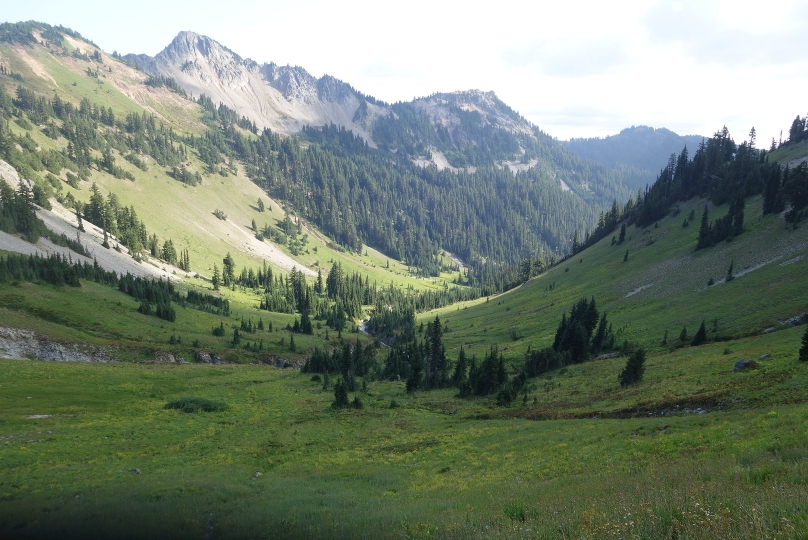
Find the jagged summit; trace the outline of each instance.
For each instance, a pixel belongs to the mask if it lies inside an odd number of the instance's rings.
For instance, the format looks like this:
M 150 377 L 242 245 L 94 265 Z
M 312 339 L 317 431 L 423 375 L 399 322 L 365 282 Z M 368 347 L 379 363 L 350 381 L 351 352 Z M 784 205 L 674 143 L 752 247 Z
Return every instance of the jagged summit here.
M 347 84 L 329 75 L 316 78 L 300 67 L 280 66 L 274 63 L 259 64 L 251 59 L 244 59 L 212 38 L 189 31 L 181 31 L 166 48 L 155 56 L 128 54 L 124 58 L 148 74 L 172 77 L 192 96 L 207 95 L 216 103 L 221 102 L 252 120 L 259 126 L 290 134 L 300 131 L 304 125 L 319 126 L 332 123 L 348 127 L 370 141 L 370 136 L 363 127 L 354 123 L 353 118 L 363 98 Z
M 298 132 L 305 126 L 321 126 L 332 123 L 343 126 L 365 139 L 373 146 L 400 148 L 399 141 L 390 141 L 385 126 L 401 122 L 402 106 L 428 118 L 434 133 L 423 135 L 432 140 L 441 129 L 447 130 L 451 137 L 450 146 L 466 146 L 471 143 L 461 126 L 470 123 L 525 136 L 533 136 L 537 128 L 501 101 L 492 91 L 473 90 L 434 94 L 409 103 L 391 106 L 359 93 L 348 84 L 330 75 L 316 78 L 300 66 L 281 66 L 273 62 L 261 64 L 251 59 L 244 59 L 212 38 L 189 31 L 181 31 L 165 49 L 153 57 L 141 54 L 128 54 L 125 59 L 150 75 L 171 77 L 192 96 L 207 95 L 216 103 L 223 103 L 256 123 L 260 128 L 267 127 L 275 131 L 290 134 Z M 432 150 L 447 150 L 433 142 Z M 479 113 L 467 118 L 460 118 L 465 113 Z

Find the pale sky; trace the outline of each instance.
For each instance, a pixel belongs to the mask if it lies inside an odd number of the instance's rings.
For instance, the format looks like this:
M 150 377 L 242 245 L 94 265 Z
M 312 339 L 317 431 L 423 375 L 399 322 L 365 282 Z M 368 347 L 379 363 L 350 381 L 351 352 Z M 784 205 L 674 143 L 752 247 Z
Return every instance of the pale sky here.
M 409 0 L 405 2 L 298 0 L 245 0 L 181 2 L 142 0 L 117 7 L 115 2 L 89 0 L 21 2 L 17 0 L 0 0 L 0 19 L 7 21 L 34 20 L 71 27 L 108 52 L 157 54 L 181 29 L 210 36 L 246 59 L 302 66 L 313 75 L 331 74 L 364 93 L 392 103 L 434 93 L 471 89 L 492 90 L 507 104 L 551 135 L 561 139 L 610 135 L 632 125 L 664 126 L 681 134 L 711 135 L 725 124 L 738 143 L 755 127 L 760 148 L 787 131 L 795 116 L 808 114 L 808 0 L 659 1 L 643 0 L 612 1 L 456 2 Z

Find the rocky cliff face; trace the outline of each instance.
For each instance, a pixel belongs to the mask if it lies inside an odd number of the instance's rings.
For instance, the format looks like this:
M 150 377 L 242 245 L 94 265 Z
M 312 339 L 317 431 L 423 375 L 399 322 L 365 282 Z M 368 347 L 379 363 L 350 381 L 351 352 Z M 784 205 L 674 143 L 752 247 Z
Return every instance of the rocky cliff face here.
M 127 55 L 125 59 L 150 75 L 161 75 L 174 78 L 186 91 L 195 97 L 205 93 L 216 103 L 221 102 L 255 122 L 260 128 L 267 127 L 275 131 L 290 134 L 300 131 L 304 125 L 319 126 L 331 123 L 345 126 L 369 140 L 370 136 L 363 127 L 352 121 L 362 98 L 346 83 L 327 75 L 317 79 L 300 67 L 280 66 L 273 63 L 260 65 L 255 61 L 243 59 L 211 38 L 190 32 L 181 32 L 167 47 L 153 58 L 146 55 Z
M 187 31 L 178 34 L 168 46 L 154 57 L 140 54 L 126 54 L 125 59 L 150 75 L 161 75 L 174 78 L 188 93 L 196 97 L 204 93 L 216 103 L 221 102 L 252 120 L 259 126 L 289 134 L 300 131 L 304 125 L 321 126 L 332 122 L 352 130 L 372 143 L 372 120 L 380 115 L 390 114 L 390 108 L 366 103 L 361 114 L 356 114 L 365 99 L 349 85 L 329 75 L 317 79 L 300 66 L 280 66 L 274 63 L 261 64 L 249 59 L 243 59 L 211 38 Z M 425 111 L 434 123 L 448 126 L 457 123 L 452 111 L 453 107 L 481 113 L 487 122 L 506 130 L 530 133 L 533 128 L 528 122 L 503 103 L 492 92 L 472 91 L 437 94 L 413 101 L 413 105 Z M 365 113 L 369 105 L 372 114 Z

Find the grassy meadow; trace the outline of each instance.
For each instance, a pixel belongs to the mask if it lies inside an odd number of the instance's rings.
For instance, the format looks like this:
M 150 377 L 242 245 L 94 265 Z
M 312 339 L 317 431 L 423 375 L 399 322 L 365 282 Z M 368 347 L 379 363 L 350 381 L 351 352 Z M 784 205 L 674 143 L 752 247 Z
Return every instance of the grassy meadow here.
M 808 412 L 804 405 L 808 368 L 795 360 L 800 327 L 734 342 L 733 347 L 772 354 L 760 370 L 733 374 L 722 349 L 702 346 L 687 358 L 650 357 L 645 383 L 622 391 L 616 381 L 620 358 L 585 365 L 535 381 L 525 402 L 502 410 L 486 399 L 460 400 L 449 390 L 406 395 L 403 382 L 371 382 L 359 394 L 364 410 L 330 411 L 333 392 L 295 370 L 255 366 L 149 365 L 133 363 L 75 364 L 1 360 L 0 405 L 0 529 L 6 537 L 356 538 L 803 538 L 808 528 L 808 431 Z M 627 409 L 678 389 L 698 394 L 721 390 L 724 401 L 701 410 L 683 408 L 627 415 Z M 213 413 L 185 413 L 163 408 L 167 401 L 191 395 L 226 402 L 230 409 Z M 539 421 L 555 410 L 559 419 Z

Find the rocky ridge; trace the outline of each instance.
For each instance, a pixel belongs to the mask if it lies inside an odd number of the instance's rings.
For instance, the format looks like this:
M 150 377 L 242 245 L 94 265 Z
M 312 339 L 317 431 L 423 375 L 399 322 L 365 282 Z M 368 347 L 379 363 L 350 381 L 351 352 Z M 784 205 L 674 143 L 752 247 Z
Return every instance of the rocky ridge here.
M 309 126 L 317 127 L 333 123 L 349 129 L 376 148 L 373 133 L 376 120 L 384 116 L 396 116 L 394 107 L 363 95 L 348 84 L 330 75 L 316 78 L 300 66 L 281 66 L 272 62 L 262 64 L 250 59 L 244 59 L 211 38 L 184 30 L 162 51 L 153 57 L 142 54 L 128 54 L 122 58 L 151 76 L 171 77 L 190 95 L 197 98 L 204 93 L 216 104 L 222 103 L 251 120 L 261 129 L 266 128 L 285 134 L 294 134 Z M 505 104 L 492 92 L 471 90 L 437 94 L 411 101 L 413 107 L 428 116 L 433 126 L 447 127 L 458 145 L 476 144 L 463 133 L 457 111 L 478 112 L 484 124 L 528 137 L 535 137 L 538 129 Z M 440 169 L 450 167 L 437 151 L 437 159 L 427 160 Z
M 261 64 L 249 59 L 243 59 L 211 38 L 187 31 L 179 33 L 168 46 L 154 57 L 141 54 L 129 54 L 123 58 L 149 75 L 173 77 L 186 92 L 195 97 L 205 94 L 216 103 L 222 103 L 253 121 L 261 128 L 266 127 L 274 131 L 289 134 L 299 132 L 305 125 L 320 126 L 331 123 L 345 126 L 370 141 L 370 134 L 361 126 L 352 121 L 363 97 L 347 84 L 329 75 L 317 79 L 301 67 L 281 66 L 273 63 Z

